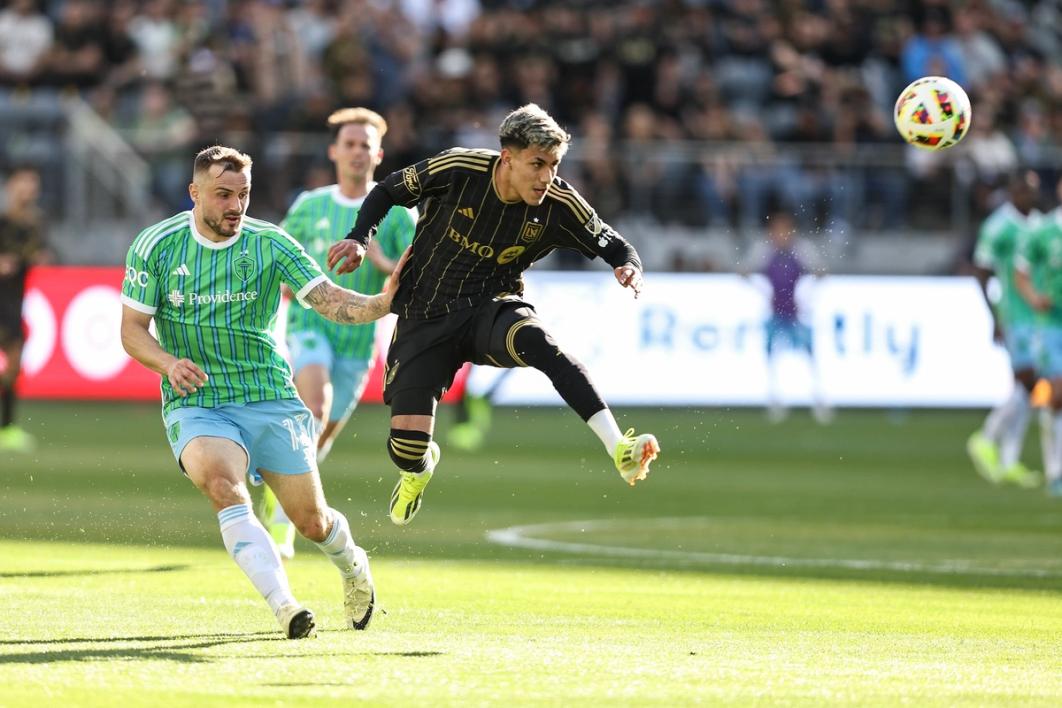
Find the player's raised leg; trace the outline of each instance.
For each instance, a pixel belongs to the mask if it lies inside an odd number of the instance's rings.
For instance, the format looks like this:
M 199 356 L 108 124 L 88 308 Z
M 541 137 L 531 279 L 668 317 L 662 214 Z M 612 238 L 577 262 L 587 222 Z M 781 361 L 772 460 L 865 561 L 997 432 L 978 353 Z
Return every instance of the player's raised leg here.
M 338 569 L 342 578 L 345 614 L 348 627 L 359 630 L 365 630 L 373 617 L 375 603 L 375 590 L 366 552 L 355 544 L 347 520 L 343 514 L 327 505 L 316 468 L 302 474 L 287 474 L 260 469 L 259 473 L 272 489 L 299 533 L 314 543 Z
M 272 609 L 287 636 L 292 639 L 307 637 L 314 633 L 314 618 L 311 611 L 301 606 L 293 596 L 278 554 L 266 531 L 251 511 L 251 500 L 245 482 L 248 460 L 245 450 L 233 440 L 219 437 L 198 436 L 193 438 L 184 446 L 180 456 L 181 463 L 191 481 L 209 498 L 218 516 L 223 542 L 230 555 Z
M 545 330 L 530 307 L 514 303 L 502 308 L 494 320 L 490 336 L 491 356 L 494 360 L 514 366 L 530 366 L 544 373 L 565 402 L 580 416 L 600 439 L 624 481 L 632 486 L 647 476 L 650 464 L 661 451 L 656 436 L 646 433 L 636 435 L 633 427 L 622 434 L 613 415 L 595 388 L 584 366 L 577 360 L 559 348 L 552 336 Z

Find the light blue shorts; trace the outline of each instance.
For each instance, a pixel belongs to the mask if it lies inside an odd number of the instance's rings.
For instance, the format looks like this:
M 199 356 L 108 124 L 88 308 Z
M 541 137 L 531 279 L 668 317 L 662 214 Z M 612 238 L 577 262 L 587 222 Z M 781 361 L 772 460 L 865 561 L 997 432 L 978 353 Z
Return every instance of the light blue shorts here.
M 780 340 L 784 340 L 790 349 L 805 351 L 808 355 L 812 354 L 812 332 L 808 325 L 798 320 L 792 320 L 775 317 L 770 317 L 766 323 L 766 350 L 769 355 L 773 353 Z
M 1044 326 L 1039 333 L 1039 359 L 1041 366 L 1038 373 L 1044 377 L 1051 378 L 1062 376 L 1062 327 L 1056 326 Z M 1008 351 L 1009 349 L 1009 336 L 1008 338 Z
M 259 468 L 280 474 L 297 475 L 316 470 L 316 446 L 311 413 L 297 398 L 241 404 L 227 404 L 215 408 L 187 407 L 177 408 L 164 415 L 167 437 L 174 455 L 180 466 L 180 457 L 186 445 L 196 437 L 217 437 L 231 440 L 244 448 L 249 460 L 248 473 L 254 485 L 262 484 Z
M 1014 325 L 1004 328 L 1004 342 L 1010 359 L 1012 371 L 1029 368 L 1034 369 L 1039 369 L 1041 364 L 1046 362 L 1041 362 L 1041 339 L 1039 329 L 1036 325 Z M 1062 353 L 1055 355 L 1056 359 L 1062 357 Z
M 301 331 L 289 334 L 286 341 L 291 357 L 293 374 L 297 375 L 299 371 L 309 365 L 319 365 L 328 369 L 333 388 L 333 398 L 327 422 L 338 422 L 346 420 L 356 407 L 367 383 L 371 361 L 363 359 L 337 357 L 328 339 L 321 333 L 310 331 Z

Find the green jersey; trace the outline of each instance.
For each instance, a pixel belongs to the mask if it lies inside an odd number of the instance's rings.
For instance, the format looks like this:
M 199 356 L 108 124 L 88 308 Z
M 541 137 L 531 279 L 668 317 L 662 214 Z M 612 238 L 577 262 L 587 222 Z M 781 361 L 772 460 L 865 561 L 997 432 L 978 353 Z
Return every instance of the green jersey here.
M 1014 275 L 1015 260 L 1023 249 L 1023 245 L 1035 220 L 1035 214 L 1025 216 L 1008 201 L 993 211 L 981 226 L 974 254 L 974 261 L 978 266 L 994 272 L 1001 289 L 1000 298 L 996 306 L 997 317 L 1004 326 L 1034 322 L 1037 318 L 1036 314 L 1017 290 Z
M 272 335 L 281 299 L 281 282 L 286 283 L 300 298 L 326 279 L 319 266 L 291 236 L 273 224 L 244 216 L 241 232 L 220 244 L 206 239 L 197 231 L 191 211 L 185 211 L 144 230 L 133 242 L 127 255 L 121 299 L 125 305 L 154 317 L 156 335 L 163 349 L 175 356 L 192 360 L 210 377 L 204 387 L 185 397 L 177 396 L 165 375 L 162 379 L 163 412 L 182 406 L 215 407 L 225 404 L 297 398 L 288 364 L 277 350 L 277 343 Z
M 1051 298 L 1055 304 L 1048 312 L 1043 315 L 1048 323 L 1054 326 L 1062 326 L 1062 206 L 1038 220 L 1036 227 L 1031 230 L 1018 257 L 1018 266 L 1027 272 L 1035 289 Z
M 331 185 L 302 193 L 291 206 L 281 225 L 320 263 L 325 263 L 330 246 L 345 237 L 354 224 L 363 199 L 349 199 L 340 193 L 338 185 Z M 368 360 L 373 356 L 375 324 L 347 325 L 331 321 L 310 310 L 290 308 L 286 330 L 290 333 L 310 330 L 321 333 L 328 340 L 337 356 Z M 389 258 L 397 260 L 412 241 L 416 220 L 413 211 L 397 206 L 391 209 L 379 225 L 375 239 Z M 327 274 L 337 285 L 368 295 L 379 293 L 388 277 L 366 260 L 354 272 L 342 275 Z

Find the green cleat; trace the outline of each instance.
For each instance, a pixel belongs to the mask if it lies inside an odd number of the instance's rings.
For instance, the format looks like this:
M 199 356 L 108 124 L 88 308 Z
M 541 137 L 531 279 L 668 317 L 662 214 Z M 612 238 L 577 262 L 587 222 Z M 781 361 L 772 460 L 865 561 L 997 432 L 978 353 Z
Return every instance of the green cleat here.
M 1002 479 L 1003 471 L 1000 467 L 998 447 L 980 431 L 976 431 L 968 438 L 966 448 L 969 456 L 977 472 L 985 479 L 994 484 L 998 484 Z
M 449 444 L 463 451 L 473 452 L 479 450 L 482 446 L 484 442 L 484 436 L 483 431 L 470 422 L 455 425 L 449 430 L 448 439 Z
M 1039 487 L 1043 483 L 1043 478 L 1040 472 L 1028 469 L 1022 462 L 1017 462 L 1001 471 L 1000 481 L 1011 483 L 1023 488 L 1030 489 Z
M 8 425 L 0 429 L 0 450 L 4 450 L 21 453 L 28 453 L 33 452 L 36 448 L 36 439 L 31 435 L 15 425 Z
M 433 471 L 441 456 L 441 451 L 436 441 L 431 441 L 428 446 L 428 451 L 432 459 L 431 467 L 422 472 L 415 472 L 401 471 L 399 481 L 393 491 L 390 501 L 389 514 L 393 523 L 400 526 L 409 524 L 420 509 L 422 502 L 423 491 L 433 475 Z
M 655 436 L 648 434 L 634 435 L 634 428 L 627 430 L 623 439 L 617 444 L 614 454 L 614 461 L 618 470 L 625 482 L 632 486 L 638 481 L 645 479 L 649 471 L 649 464 L 656 458 L 660 451 L 660 446 Z

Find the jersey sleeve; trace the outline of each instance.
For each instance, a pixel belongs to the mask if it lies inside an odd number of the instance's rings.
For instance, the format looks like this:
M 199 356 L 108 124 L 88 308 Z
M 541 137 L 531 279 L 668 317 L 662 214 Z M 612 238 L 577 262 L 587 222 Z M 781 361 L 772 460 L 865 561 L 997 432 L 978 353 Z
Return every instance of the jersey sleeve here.
M 633 246 L 609 225 L 601 220 L 594 210 L 578 193 L 575 189 L 558 179 L 549 186 L 550 195 L 559 202 L 558 206 L 561 210 L 561 216 L 558 222 L 560 228 L 568 237 L 567 241 L 562 240 L 558 245 L 581 253 L 589 259 L 599 257 L 614 268 L 630 264 L 642 270 L 640 258 Z
M 125 264 L 125 276 L 122 283 L 121 300 L 123 304 L 142 313 L 154 315 L 162 302 L 165 285 L 165 273 L 159 273 L 158 248 L 146 253 L 140 238 L 136 238 L 127 254 Z
M 306 309 L 311 307 L 304 299 L 305 295 L 320 283 L 329 280 L 318 264 L 292 236 L 284 231 L 273 232 L 271 240 L 274 253 L 274 263 L 280 271 L 283 280 L 295 295 L 298 302 Z
M 457 174 L 468 171 L 490 173 L 496 155 L 488 151 L 454 148 L 392 173 L 383 180 L 382 184 L 396 204 L 412 208 L 425 197 L 445 192 L 450 186 Z
M 397 206 L 391 209 L 379 228 L 377 236 L 381 247 L 388 258 L 395 259 L 399 258 L 406 248 L 411 245 L 415 229 L 416 215 L 416 210 Z

